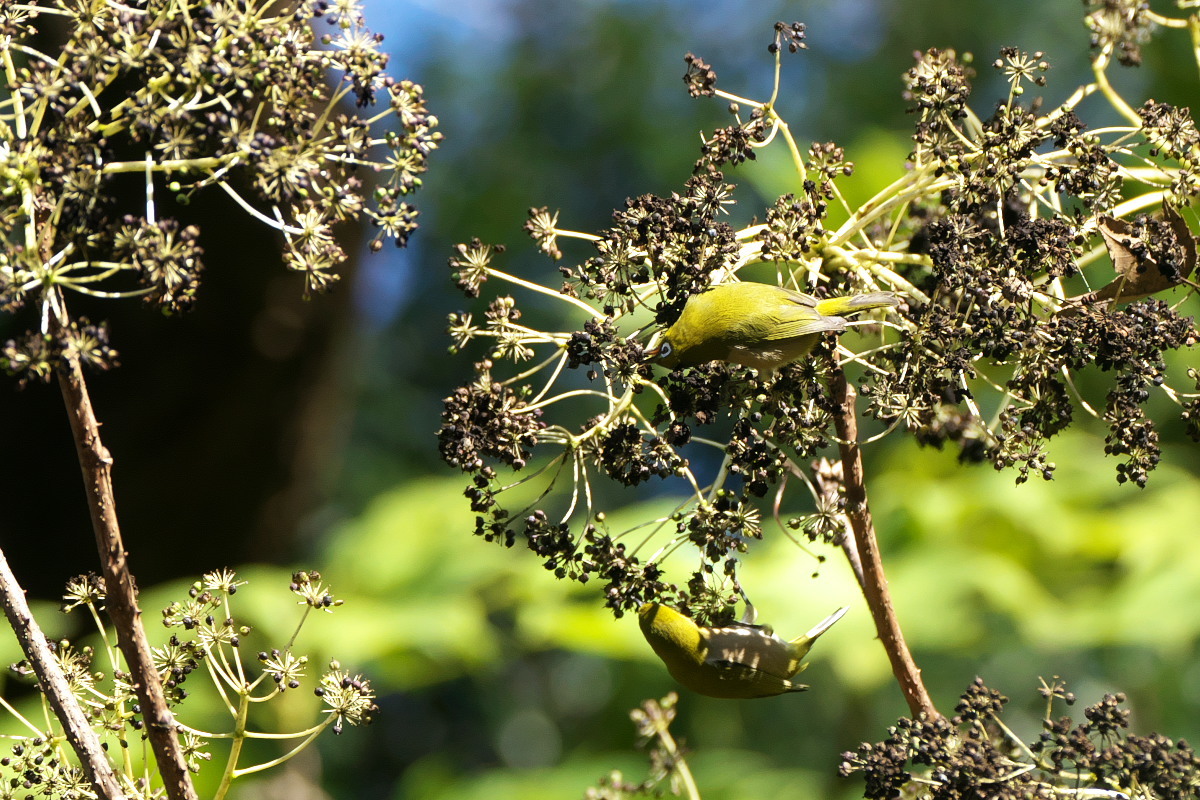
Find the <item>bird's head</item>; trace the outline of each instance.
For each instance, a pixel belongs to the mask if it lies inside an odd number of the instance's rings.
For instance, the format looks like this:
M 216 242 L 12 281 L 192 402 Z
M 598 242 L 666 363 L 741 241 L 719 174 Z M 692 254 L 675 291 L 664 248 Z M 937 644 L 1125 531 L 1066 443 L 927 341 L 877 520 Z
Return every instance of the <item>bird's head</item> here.
M 679 364 L 680 354 L 676 343 L 672 341 L 672 329 L 669 328 L 661 334 L 658 346 L 649 350 L 645 354 L 647 361 L 669 368 L 674 368 Z
M 668 641 L 677 647 L 693 650 L 699 646 L 701 637 L 698 627 L 692 619 L 672 608 L 658 603 L 648 602 L 641 606 L 638 613 L 640 626 L 643 632 L 652 643 Z

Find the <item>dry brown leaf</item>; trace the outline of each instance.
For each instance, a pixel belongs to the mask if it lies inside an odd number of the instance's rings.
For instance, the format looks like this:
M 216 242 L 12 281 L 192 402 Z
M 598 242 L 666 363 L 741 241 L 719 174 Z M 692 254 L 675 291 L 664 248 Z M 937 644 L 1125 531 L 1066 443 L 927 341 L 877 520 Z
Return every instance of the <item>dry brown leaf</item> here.
M 1186 222 L 1174 207 L 1164 203 L 1162 215 L 1166 228 L 1159 226 L 1157 232 L 1164 235 L 1152 239 L 1135 235 L 1133 225 L 1125 220 L 1107 216 L 1100 217 L 1099 230 L 1118 276 L 1103 288 L 1067 300 L 1068 308 L 1109 302 L 1124 303 L 1156 294 L 1189 281 L 1195 270 L 1197 255 L 1197 241 Z M 1152 224 L 1141 228 L 1144 232 L 1155 230 Z

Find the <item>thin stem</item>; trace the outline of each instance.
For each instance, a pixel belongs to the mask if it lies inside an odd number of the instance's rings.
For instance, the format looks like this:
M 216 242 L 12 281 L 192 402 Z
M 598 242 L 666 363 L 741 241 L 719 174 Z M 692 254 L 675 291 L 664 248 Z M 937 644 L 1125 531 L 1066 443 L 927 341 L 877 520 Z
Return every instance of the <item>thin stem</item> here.
M 1199 67 L 1200 65 L 1200 15 L 1194 14 L 1188 17 L 1188 29 L 1192 46 L 1194 59 Z
M 249 700 L 247 695 L 243 694 L 239 698 L 238 710 L 232 735 L 231 749 L 221 781 L 214 796 L 214 800 L 224 800 L 237 772 L 236 766 L 246 737 L 246 730 L 249 708 Z
M 100 639 L 103 643 L 103 648 L 108 658 L 110 666 L 114 671 L 119 668 L 117 650 L 101 618 L 94 602 L 87 602 L 86 605 L 91 618 L 95 626 Z
M 215 687 L 220 695 L 228 712 L 232 715 L 236 717 L 236 711 L 226 692 L 225 686 L 228 685 L 232 687 L 234 685 L 224 673 L 218 670 L 218 667 L 214 666 L 215 659 L 211 657 L 211 651 L 209 651 L 209 657 L 204 660 L 205 666 Z
M 618 398 L 600 391 L 588 389 L 578 389 L 569 391 L 513 410 L 513 414 L 522 414 L 529 413 L 569 398 L 581 396 L 594 396 L 602 398 L 614 403 L 618 402 Z
M 237 153 L 223 156 L 202 157 L 186 159 L 174 159 L 152 162 L 148 167 L 146 159 L 141 160 L 105 163 L 100 168 L 101 174 L 108 174 L 149 171 L 166 173 L 177 172 L 207 171 L 225 166 L 232 161 L 241 158 Z
M 66 347 L 58 373 L 58 378 L 75 441 L 106 588 L 106 608 L 115 625 L 119 644 L 130 671 L 133 688 L 138 698 L 150 743 L 168 795 L 172 800 L 193 800 L 197 798 L 175 731 L 174 719 L 167 705 L 142 622 L 134 578 L 129 568 L 116 514 L 111 475 L 113 459 L 101 440 L 99 428 L 77 353 Z M 52 319 L 53 332 L 60 341 L 65 338 L 62 321 L 55 315 Z
M 839 439 L 846 498 L 845 512 L 850 522 L 863 572 L 863 592 L 876 626 L 877 634 L 887 653 L 897 680 L 914 717 L 923 714 L 931 720 L 940 717 L 923 683 L 920 673 L 905 642 L 890 596 L 871 514 L 868 506 L 863 464 L 858 441 L 856 395 L 843 370 L 838 369 L 830 379 L 834 401 L 840 406 L 840 412 L 834 415 L 836 433 Z
M 603 319 L 604 315 L 596 309 L 579 299 L 544 286 L 524 280 L 513 275 L 491 267 L 486 267 L 485 270 L 488 275 L 511 283 L 541 294 L 570 303 L 583 310 L 595 319 Z
M 20 92 L 16 91 L 11 94 L 14 104 L 14 114 L 18 138 L 23 139 L 27 136 L 27 131 L 23 100 Z M 6 76 L 9 84 L 13 86 L 18 85 L 16 69 L 11 54 L 11 48 L 6 46 L 0 49 Z
M 286 649 L 290 651 L 295 644 L 300 632 L 312 609 L 311 605 L 305 604 L 303 612 L 293 632 L 286 645 Z
M 291 750 L 275 759 L 242 769 L 232 771 L 232 778 L 235 778 L 265 770 L 286 762 L 303 750 L 334 720 L 334 716 L 330 715 L 319 725 L 314 727 L 306 738 Z
M 298 234 L 303 233 L 303 229 L 285 224 L 281 219 L 277 220 L 267 216 L 255 208 L 238 194 L 227 182 L 222 180 L 216 184 L 224 191 L 244 210 L 252 216 L 270 227 L 275 228 L 285 233 L 292 234 Z
M 671 757 L 671 765 L 683 784 L 688 800 L 700 800 L 701 796 L 698 787 L 686 762 L 669 730 L 665 726 L 656 730 L 659 740 L 663 747 Z
M 2 696 L 0 696 L 0 706 L 4 711 L 12 716 L 19 722 L 29 729 L 34 736 L 41 736 L 44 732 L 26 718 Z M 19 738 L 18 734 L 4 734 L 3 738 Z
M 580 232 L 555 228 L 554 231 L 555 235 L 560 238 L 574 238 L 592 242 L 600 241 L 602 237 L 592 234 L 584 232 Z
M 121 800 L 125 797 L 97 736 L 91 727 L 58 662 L 50 650 L 46 637 L 37 624 L 27 604 L 24 593 L 10 567 L 2 550 L 0 550 L 0 603 L 24 653 L 32 666 L 47 700 L 64 729 L 67 738 L 78 757 L 91 785 L 99 797 L 109 800 Z
M 1111 44 L 1093 63 L 1093 72 L 1097 86 L 1103 95 L 1117 112 L 1128 120 L 1135 126 L 1141 127 L 1142 122 L 1138 115 L 1112 87 L 1108 81 L 1107 70 L 1111 57 Z
M 788 125 L 772 108 L 769 115 L 774 119 L 774 123 L 776 127 L 783 136 L 798 176 L 801 183 L 807 179 L 807 172 L 805 166 L 803 157 L 791 133 Z

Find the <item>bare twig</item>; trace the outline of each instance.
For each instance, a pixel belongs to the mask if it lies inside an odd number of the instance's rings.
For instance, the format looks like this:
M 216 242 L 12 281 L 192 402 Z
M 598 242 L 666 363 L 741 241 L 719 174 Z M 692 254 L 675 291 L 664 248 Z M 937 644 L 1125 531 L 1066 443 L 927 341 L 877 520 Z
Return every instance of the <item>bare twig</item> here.
M 58 377 L 76 444 L 106 588 L 106 608 L 115 624 L 119 645 L 129 669 L 147 732 L 168 796 L 173 800 L 196 800 L 197 796 L 180 747 L 172 714 L 167 705 L 159 676 L 155 670 L 137 602 L 135 581 L 129 569 L 117 519 L 111 481 L 112 457 L 100 438 L 99 429 L 77 353 L 69 347 L 65 349 Z M 54 334 L 62 341 L 62 328 L 55 322 Z
M 850 522 L 862 567 L 862 588 L 875 624 L 878 636 L 891 662 L 893 671 L 914 717 L 923 714 L 930 719 L 940 717 L 923 683 L 920 673 L 907 647 L 891 601 L 871 514 L 868 506 L 861 453 L 858 443 L 856 404 L 857 394 L 840 368 L 833 374 L 830 383 L 834 399 L 841 411 L 834 416 L 842 463 L 846 497 L 846 514 Z
M 33 617 L 21 588 L 7 561 L 2 549 L 0 549 L 0 603 L 25 655 L 28 659 L 42 689 L 80 763 L 98 797 L 108 800 L 123 800 L 125 796 L 97 737 L 70 687 L 60 666 L 49 647 L 45 636 Z

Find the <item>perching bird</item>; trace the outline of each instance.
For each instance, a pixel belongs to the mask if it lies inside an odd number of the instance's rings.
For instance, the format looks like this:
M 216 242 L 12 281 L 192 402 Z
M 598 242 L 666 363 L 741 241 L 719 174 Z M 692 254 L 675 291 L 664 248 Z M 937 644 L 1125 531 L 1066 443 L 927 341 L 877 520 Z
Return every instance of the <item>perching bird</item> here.
M 660 346 L 648 354 L 658 363 L 671 368 L 696 365 L 715 360 L 727 361 L 757 369 L 767 380 L 781 367 L 808 354 L 824 332 L 845 330 L 846 321 L 841 315 L 899 304 L 893 293 L 881 292 L 819 300 L 812 296 L 773 285 L 751 282 L 735 282 L 717 285 L 689 297 L 679 318 L 663 332 Z
M 692 619 L 667 606 L 656 603 L 645 603 L 639 610 L 640 628 L 654 651 L 666 665 L 669 673 L 682 685 L 700 694 L 720 698 L 756 698 L 806 690 L 808 686 L 793 682 L 791 678 L 808 666 L 802 661 L 816 640 L 846 613 L 847 607 L 840 608 L 803 635 L 788 642 L 775 635 L 770 628 L 741 622 L 721 627 L 698 626 Z

